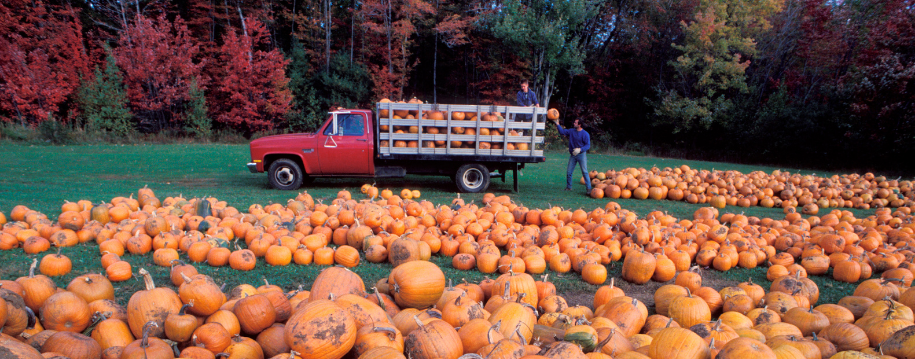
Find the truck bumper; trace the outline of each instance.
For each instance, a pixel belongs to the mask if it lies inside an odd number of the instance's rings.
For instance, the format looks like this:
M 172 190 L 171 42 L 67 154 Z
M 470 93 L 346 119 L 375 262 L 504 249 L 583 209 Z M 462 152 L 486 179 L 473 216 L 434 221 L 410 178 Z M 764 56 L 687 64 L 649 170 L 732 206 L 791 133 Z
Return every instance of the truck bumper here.
M 247 166 L 248 170 L 252 173 L 258 173 L 257 164 L 252 162 L 253 163 L 248 163 Z

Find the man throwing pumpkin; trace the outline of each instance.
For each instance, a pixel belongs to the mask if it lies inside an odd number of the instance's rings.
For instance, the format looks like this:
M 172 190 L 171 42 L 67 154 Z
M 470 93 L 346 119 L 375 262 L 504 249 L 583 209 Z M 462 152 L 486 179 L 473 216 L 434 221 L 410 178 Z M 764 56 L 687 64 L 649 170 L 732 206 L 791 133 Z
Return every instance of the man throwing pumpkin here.
M 528 80 L 522 80 L 521 85 L 521 90 L 517 94 L 517 100 L 518 106 L 527 107 L 539 107 L 539 102 L 534 92 L 529 90 L 529 84 Z M 527 114 L 518 114 L 518 121 L 531 121 L 533 115 Z
M 586 194 L 589 194 L 592 188 L 589 175 L 588 174 L 586 153 L 590 147 L 590 137 L 587 131 L 582 128 L 579 120 L 575 119 L 573 123 L 573 128 L 569 129 L 565 129 L 559 123 L 559 119 L 552 120 L 556 125 L 560 134 L 569 138 L 569 142 L 568 146 L 570 154 L 567 170 L 567 181 L 565 190 L 569 192 L 572 188 L 572 173 L 577 163 L 580 167 L 581 171 L 587 190 Z

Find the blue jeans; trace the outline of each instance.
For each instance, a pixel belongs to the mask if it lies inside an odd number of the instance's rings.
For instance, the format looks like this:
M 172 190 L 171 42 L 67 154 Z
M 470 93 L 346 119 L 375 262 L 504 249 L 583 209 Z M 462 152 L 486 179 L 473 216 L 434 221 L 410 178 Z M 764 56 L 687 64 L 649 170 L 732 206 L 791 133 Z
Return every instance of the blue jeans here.
M 571 155 L 568 162 L 567 173 L 567 184 L 566 188 L 571 190 L 572 186 L 572 174 L 576 164 L 579 164 L 583 177 L 585 180 L 585 184 L 588 192 L 590 192 L 592 188 L 591 185 L 587 167 L 587 162 L 586 153 L 582 152 L 577 155 Z

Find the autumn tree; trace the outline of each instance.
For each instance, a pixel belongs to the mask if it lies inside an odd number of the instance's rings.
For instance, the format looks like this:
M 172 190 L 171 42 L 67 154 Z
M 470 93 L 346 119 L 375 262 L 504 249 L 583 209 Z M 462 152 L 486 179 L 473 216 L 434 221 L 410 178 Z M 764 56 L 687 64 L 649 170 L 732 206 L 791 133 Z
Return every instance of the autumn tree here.
M 401 99 L 404 95 L 404 88 L 408 83 L 412 69 L 416 66 L 416 62 L 412 59 L 413 47 L 416 41 L 414 37 L 417 30 L 415 22 L 432 13 L 436 10 L 427 2 L 420 0 L 367 0 L 363 2 L 358 15 L 364 20 L 362 25 L 366 31 L 365 38 L 365 45 L 371 47 L 366 49 L 366 64 L 369 70 L 373 84 L 375 96 L 379 98 L 384 97 L 395 99 Z
M 583 63 L 585 56 L 582 38 L 585 23 L 596 15 L 597 1 L 585 0 L 552 1 L 544 0 L 509 0 L 502 3 L 502 8 L 489 19 L 493 35 L 504 42 L 507 46 L 529 64 L 533 88 L 540 94 L 542 107 L 548 105 L 551 97 L 557 86 L 555 80 L 558 73 L 564 71 L 573 76 L 584 72 Z
M 254 132 L 271 129 L 285 120 L 285 114 L 289 111 L 292 97 L 288 87 L 289 80 L 284 72 L 287 61 L 277 49 L 267 49 L 269 37 L 264 24 L 249 16 L 245 21 L 244 30 L 240 36 L 236 31 L 228 31 L 223 39 L 217 68 L 224 70 L 221 76 L 214 80 L 213 89 L 211 95 L 215 120 L 223 125 L 249 135 Z
M 118 66 L 122 69 L 130 103 L 138 120 L 138 125 L 145 131 L 157 131 L 168 128 L 179 128 L 186 105 L 190 98 L 190 85 L 192 79 L 199 78 L 203 63 L 193 61 L 199 49 L 182 20 L 178 17 L 173 23 L 164 16 L 159 16 L 153 19 L 140 17 L 120 36 L 119 45 L 114 52 Z
M 655 112 L 657 123 L 670 125 L 675 133 L 695 129 L 709 129 L 713 123 L 726 122 L 728 113 L 734 109 L 733 97 L 747 93 L 746 71 L 750 64 L 750 60 L 756 53 L 755 34 L 769 27 L 768 16 L 780 10 L 780 2 L 769 0 L 748 2 L 743 0 L 702 0 L 690 23 L 682 23 L 684 42 L 672 44 L 682 54 L 669 64 L 673 68 L 674 80 L 659 85 Z
M 93 81 L 85 81 L 79 91 L 78 101 L 84 117 L 87 128 L 91 130 L 107 132 L 119 137 L 124 137 L 135 131 L 132 120 L 132 115 L 128 107 L 128 98 L 122 79 L 120 71 L 116 64 L 113 56 L 109 55 L 106 60 L 106 65 L 103 71 L 96 67 Z
M 41 1 L 10 0 L 0 3 L 0 110 L 11 117 L 0 114 L 0 118 L 32 125 L 48 120 L 52 115 L 65 120 L 72 118 L 76 113 L 75 109 L 67 109 L 67 102 L 73 98 L 82 78 L 90 76 L 89 59 L 85 51 L 82 26 L 76 10 L 68 6 L 53 6 Z

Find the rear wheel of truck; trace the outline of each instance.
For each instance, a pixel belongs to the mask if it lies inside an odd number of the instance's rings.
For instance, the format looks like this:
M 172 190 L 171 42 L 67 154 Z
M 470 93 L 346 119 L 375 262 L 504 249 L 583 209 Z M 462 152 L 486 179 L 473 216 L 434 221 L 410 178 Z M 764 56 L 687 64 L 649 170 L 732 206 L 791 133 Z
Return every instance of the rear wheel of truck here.
M 293 190 L 298 189 L 302 185 L 304 178 L 303 172 L 300 166 L 293 160 L 283 158 L 275 161 L 270 165 L 268 172 L 269 181 L 272 187 L 282 190 Z
M 471 193 L 477 193 L 485 191 L 488 187 L 490 183 L 490 173 L 486 166 L 479 164 L 465 164 L 458 169 L 455 176 L 455 182 L 460 192 Z

